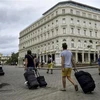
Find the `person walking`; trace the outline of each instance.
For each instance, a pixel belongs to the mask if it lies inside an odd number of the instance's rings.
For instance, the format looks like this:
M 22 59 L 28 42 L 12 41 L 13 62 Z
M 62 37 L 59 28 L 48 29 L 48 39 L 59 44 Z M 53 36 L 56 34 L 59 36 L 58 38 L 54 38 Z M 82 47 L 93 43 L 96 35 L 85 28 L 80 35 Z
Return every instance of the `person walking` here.
M 42 59 L 41 61 L 41 67 L 45 66 L 44 65 L 44 61 Z
M 32 50 L 28 50 L 27 53 L 27 55 L 25 55 L 25 70 L 26 72 L 36 70 L 34 71 L 38 71 L 36 69 L 36 63 L 31 51 Z M 27 79 L 24 84 L 27 85 Z
M 98 60 L 98 64 L 99 76 L 100 74 L 100 54 Z
M 28 50 L 27 53 L 27 55 L 25 55 L 25 70 L 27 71 L 31 71 L 36 69 L 36 63 L 34 57 L 32 55 L 31 50 Z
M 51 74 L 53 74 L 53 62 L 50 54 L 48 57 L 48 64 L 47 75 L 49 72 L 49 70 L 51 70 Z
M 74 68 L 74 70 L 76 70 L 76 66 L 74 61 L 73 56 L 71 52 L 72 51 L 67 50 L 67 44 L 65 43 L 62 44 L 63 51 L 61 53 L 61 61 L 62 75 L 62 79 L 63 89 L 62 87 L 61 91 L 66 91 L 66 76 L 67 78 L 73 85 L 76 91 L 78 91 L 78 85 L 76 84 L 75 83 L 71 77 L 72 65 Z
M 39 68 L 39 60 L 36 55 L 36 53 L 34 57 L 36 68 Z

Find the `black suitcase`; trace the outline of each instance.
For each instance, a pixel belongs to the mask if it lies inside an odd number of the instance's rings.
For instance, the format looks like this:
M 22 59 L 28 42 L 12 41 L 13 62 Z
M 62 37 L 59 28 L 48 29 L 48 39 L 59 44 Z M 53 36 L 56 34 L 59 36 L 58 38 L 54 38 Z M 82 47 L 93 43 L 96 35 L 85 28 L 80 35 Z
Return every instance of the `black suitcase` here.
M 26 80 L 27 82 L 28 80 L 27 85 L 28 83 L 28 88 L 30 89 L 34 89 L 38 87 L 39 85 L 39 84 L 35 75 L 34 71 L 29 71 L 24 73 L 24 76 Z
M 95 83 L 91 75 L 90 74 L 90 73 L 82 71 L 75 71 L 75 76 L 81 87 L 84 93 L 88 93 L 93 91 L 95 88 Z
M 0 76 L 4 75 L 5 74 L 1 66 L 0 68 Z
M 47 86 L 47 82 L 45 80 L 44 76 L 40 76 L 38 69 L 37 71 L 37 79 L 39 83 L 39 86 L 42 87 L 46 87 Z

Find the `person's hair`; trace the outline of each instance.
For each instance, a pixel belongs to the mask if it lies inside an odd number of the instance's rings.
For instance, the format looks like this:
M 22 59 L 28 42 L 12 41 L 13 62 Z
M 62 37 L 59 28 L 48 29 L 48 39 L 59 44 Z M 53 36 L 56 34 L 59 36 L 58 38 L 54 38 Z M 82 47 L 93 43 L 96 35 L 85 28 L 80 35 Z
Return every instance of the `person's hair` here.
M 48 56 L 49 57 L 51 57 L 50 53 Z
M 32 54 L 30 49 L 29 51 L 28 49 L 27 54 L 31 54 L 30 55 Z
M 67 49 L 67 44 L 65 43 L 62 44 L 63 49 Z

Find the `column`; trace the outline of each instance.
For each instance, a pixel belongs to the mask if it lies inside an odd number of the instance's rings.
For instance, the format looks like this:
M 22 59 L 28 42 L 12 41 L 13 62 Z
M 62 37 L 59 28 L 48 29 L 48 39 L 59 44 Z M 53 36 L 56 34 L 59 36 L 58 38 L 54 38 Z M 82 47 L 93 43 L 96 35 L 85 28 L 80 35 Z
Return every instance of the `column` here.
M 82 52 L 82 63 L 84 63 L 84 52 Z
M 43 57 L 43 62 L 44 60 L 44 54 L 42 55 Z
M 60 53 L 57 52 L 55 55 L 55 65 L 57 66 L 61 66 L 61 58 Z
M 41 54 L 40 53 L 39 57 L 40 55 L 39 60 L 41 63 Z
M 46 60 L 48 63 L 48 54 L 46 54 Z
M 76 54 L 76 64 L 78 61 L 78 53 L 76 52 L 75 56 Z
M 88 61 L 90 64 L 90 51 L 88 54 Z
M 94 51 L 94 63 L 96 60 L 96 53 Z

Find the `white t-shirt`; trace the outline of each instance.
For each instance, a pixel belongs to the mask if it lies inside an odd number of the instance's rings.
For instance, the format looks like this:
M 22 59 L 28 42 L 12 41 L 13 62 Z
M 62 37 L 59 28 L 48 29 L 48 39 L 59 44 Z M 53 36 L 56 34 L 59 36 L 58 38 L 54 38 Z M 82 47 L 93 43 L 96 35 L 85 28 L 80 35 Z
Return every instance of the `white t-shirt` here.
M 72 64 L 71 59 L 72 59 L 72 55 L 71 51 L 67 50 L 65 50 L 61 52 L 61 58 L 63 56 L 65 60 L 64 63 L 64 67 L 67 68 L 72 68 Z

